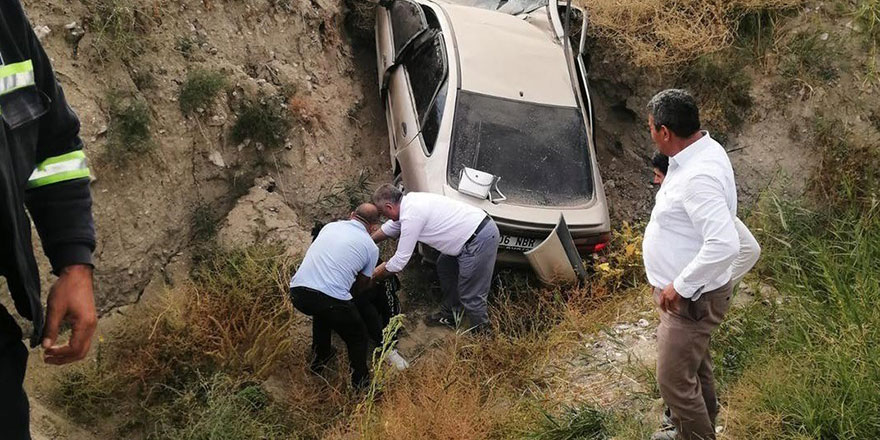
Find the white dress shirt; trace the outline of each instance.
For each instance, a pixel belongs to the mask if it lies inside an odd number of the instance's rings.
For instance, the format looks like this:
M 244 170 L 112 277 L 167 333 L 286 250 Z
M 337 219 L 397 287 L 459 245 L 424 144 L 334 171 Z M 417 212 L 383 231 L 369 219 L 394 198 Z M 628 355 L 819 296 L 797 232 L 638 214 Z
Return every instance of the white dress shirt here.
M 446 255 L 457 256 L 467 240 L 471 237 L 487 214 L 479 208 L 437 194 L 413 192 L 405 195 L 401 201 L 399 220 L 386 222 L 382 226 L 383 233 L 390 237 L 399 237 L 396 253 L 386 264 L 386 269 L 391 272 L 400 272 L 408 262 L 418 242 L 423 243 Z
M 738 284 L 750 269 L 755 265 L 759 258 L 761 250 L 760 246 L 755 238 L 745 224 L 739 218 L 735 217 L 734 222 L 739 238 L 739 251 L 732 265 L 732 270 L 731 279 L 734 284 Z
M 732 264 L 739 250 L 739 239 L 734 222 L 737 206 L 735 181 L 731 164 L 723 147 L 705 132 L 701 138 L 670 158 L 668 172 L 656 196 L 656 202 L 646 229 L 643 244 L 643 256 L 647 277 L 651 285 L 661 289 L 672 283 L 679 295 L 696 301 L 703 292 L 719 288 L 731 280 Z

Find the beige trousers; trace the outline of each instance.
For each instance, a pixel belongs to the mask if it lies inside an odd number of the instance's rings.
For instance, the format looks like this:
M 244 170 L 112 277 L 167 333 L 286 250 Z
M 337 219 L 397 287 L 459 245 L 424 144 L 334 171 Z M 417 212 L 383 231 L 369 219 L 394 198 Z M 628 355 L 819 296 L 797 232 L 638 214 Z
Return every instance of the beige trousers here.
M 725 286 L 705 293 L 696 301 L 680 298 L 676 312 L 660 312 L 660 324 L 657 330 L 658 356 L 657 361 L 657 380 L 662 398 L 671 411 L 673 421 L 682 440 L 715 440 L 714 424 L 718 411 L 709 345 L 711 333 L 718 327 L 729 308 L 732 291 L 732 283 L 728 282 Z M 660 289 L 654 288 L 654 304 L 659 304 Z

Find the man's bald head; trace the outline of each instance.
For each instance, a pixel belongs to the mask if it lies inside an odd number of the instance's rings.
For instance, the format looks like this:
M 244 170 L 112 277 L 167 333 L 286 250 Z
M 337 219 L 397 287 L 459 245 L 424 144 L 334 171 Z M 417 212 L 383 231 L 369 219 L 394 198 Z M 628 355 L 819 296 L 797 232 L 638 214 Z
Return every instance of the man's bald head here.
M 377 207 L 371 203 L 363 203 L 358 206 L 351 216 L 353 220 L 354 219 L 360 220 L 368 225 L 373 225 L 379 223 L 379 215 Z

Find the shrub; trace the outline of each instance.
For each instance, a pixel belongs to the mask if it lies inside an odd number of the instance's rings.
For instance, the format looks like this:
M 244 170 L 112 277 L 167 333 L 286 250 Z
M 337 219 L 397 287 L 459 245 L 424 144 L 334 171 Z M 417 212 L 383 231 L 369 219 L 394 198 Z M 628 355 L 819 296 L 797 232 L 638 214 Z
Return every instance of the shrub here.
M 142 99 L 130 97 L 123 97 L 119 94 L 113 93 L 108 97 L 110 118 L 108 130 L 108 141 L 106 155 L 111 161 L 119 165 L 127 163 L 132 157 L 145 154 L 152 150 L 155 146 L 152 139 L 150 110 L 147 103 Z
M 750 93 L 752 83 L 750 78 L 743 70 L 744 60 L 733 51 L 725 51 L 721 54 L 704 56 L 689 64 L 683 73 L 681 79 L 694 94 L 700 103 L 700 116 L 705 123 L 713 128 L 713 135 L 723 142 L 723 137 L 738 131 L 747 119 L 753 103 Z
M 248 140 L 256 142 L 268 148 L 274 148 L 282 145 L 285 137 L 292 125 L 287 111 L 277 99 L 264 98 L 246 102 L 240 112 L 238 117 L 231 130 L 231 137 L 236 142 L 242 142 Z
M 654 67 L 665 66 L 683 63 L 728 47 L 733 41 L 737 25 L 744 14 L 760 10 L 784 9 L 803 3 L 803 0 L 752 0 L 679 2 L 672 0 L 600 0 L 586 3 L 590 13 L 591 32 L 596 36 L 609 40 L 628 54 L 636 65 Z
M 224 88 L 226 84 L 225 76 L 220 72 L 198 69 L 189 72 L 186 79 L 180 88 L 179 97 L 179 103 L 181 111 L 186 115 L 190 115 L 200 109 L 206 110 L 213 103 L 217 96 Z
M 150 17 L 145 10 L 145 3 L 133 0 L 96 0 L 93 5 L 91 24 L 96 35 L 94 46 L 104 56 L 112 54 L 124 59 L 130 58 L 143 52 L 147 36 L 146 32 L 149 27 Z

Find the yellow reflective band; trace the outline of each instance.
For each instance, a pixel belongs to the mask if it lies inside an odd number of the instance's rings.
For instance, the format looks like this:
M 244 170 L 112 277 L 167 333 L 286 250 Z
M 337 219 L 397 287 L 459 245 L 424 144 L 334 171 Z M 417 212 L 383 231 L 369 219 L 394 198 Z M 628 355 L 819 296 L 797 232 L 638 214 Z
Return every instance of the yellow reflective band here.
M 32 62 L 29 60 L 0 67 L 0 95 L 12 92 L 12 91 L 35 84 L 35 80 Z
M 78 150 L 58 156 L 49 158 L 45 160 L 36 167 L 28 181 L 28 187 L 33 188 L 70 180 L 90 177 L 90 172 L 86 164 L 86 158 L 84 153 Z

